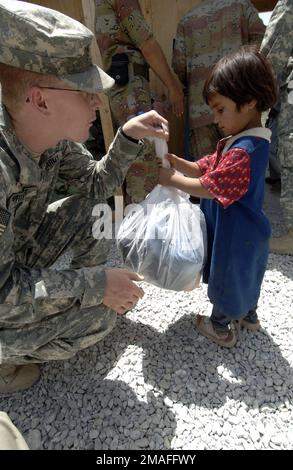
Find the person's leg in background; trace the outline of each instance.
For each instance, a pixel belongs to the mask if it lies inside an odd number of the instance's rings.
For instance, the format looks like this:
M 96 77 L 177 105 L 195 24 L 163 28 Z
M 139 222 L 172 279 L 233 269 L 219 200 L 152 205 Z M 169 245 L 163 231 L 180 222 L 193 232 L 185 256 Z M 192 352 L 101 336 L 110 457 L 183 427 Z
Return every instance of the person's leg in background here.
M 271 190 L 274 192 L 279 192 L 281 188 L 281 167 L 279 158 L 278 153 L 278 118 L 280 110 L 280 104 L 278 100 L 278 103 L 270 110 L 266 124 L 266 127 L 270 129 L 272 133 L 271 137 L 271 141 L 269 151 L 269 175 L 266 179 L 266 182 L 271 185 Z
M 281 194 L 280 201 L 283 217 L 286 225 L 287 231 L 285 235 L 271 239 L 270 250 L 275 253 L 286 254 L 293 255 L 293 118 L 293 103 L 288 100 L 288 91 L 287 86 L 282 90 L 280 98 L 281 104 L 279 118 L 278 120 L 279 156 L 281 167 Z
M 141 112 L 146 112 L 152 109 L 151 94 L 148 81 L 143 76 L 134 76 L 125 87 L 116 87 L 109 92 L 109 99 L 114 122 L 116 129 L 129 119 Z M 155 153 L 154 145 L 146 140 L 143 154 L 130 167 L 125 179 L 125 200 L 126 204 L 137 203 L 141 202 L 158 183 L 159 175 L 159 169 L 158 160 Z
M 153 143 L 145 141 L 144 153 L 141 159 L 137 159 L 130 167 L 125 178 L 126 184 L 126 193 L 125 200 L 126 204 L 139 203 L 143 201 L 146 197 L 158 183 L 159 177 L 159 164 L 160 160 L 156 157 L 155 149 Z

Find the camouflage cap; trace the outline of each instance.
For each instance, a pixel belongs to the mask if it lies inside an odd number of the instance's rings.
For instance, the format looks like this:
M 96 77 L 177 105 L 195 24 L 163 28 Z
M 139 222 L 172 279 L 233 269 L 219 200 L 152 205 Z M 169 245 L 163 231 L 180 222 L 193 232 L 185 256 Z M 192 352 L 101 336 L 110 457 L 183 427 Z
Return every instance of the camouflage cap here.
M 114 80 L 97 66 L 92 63 L 90 52 L 90 45 L 94 36 L 90 30 L 77 21 L 57 11 L 33 4 L 16 0 L 0 0 L 0 62 L 16 67 L 44 74 L 52 74 L 67 83 L 70 87 L 92 93 L 105 92 L 113 86 Z

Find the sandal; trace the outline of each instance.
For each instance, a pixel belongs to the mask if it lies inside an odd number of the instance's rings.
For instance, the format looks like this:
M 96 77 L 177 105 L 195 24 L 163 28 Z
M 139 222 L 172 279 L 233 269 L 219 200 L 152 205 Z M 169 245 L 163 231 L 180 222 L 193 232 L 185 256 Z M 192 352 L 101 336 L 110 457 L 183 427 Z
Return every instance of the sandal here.
M 259 320 L 255 321 L 257 322 L 252 322 L 247 319 L 248 318 L 244 318 L 240 320 L 239 319 L 240 326 L 243 328 L 245 328 L 251 331 L 258 331 L 261 327 Z
M 235 330 L 231 329 L 226 333 L 219 333 L 215 330 L 213 325 L 209 317 L 197 314 L 196 319 L 196 327 L 201 334 L 212 341 L 219 345 L 224 347 L 231 348 L 236 344 L 237 340 L 237 334 Z

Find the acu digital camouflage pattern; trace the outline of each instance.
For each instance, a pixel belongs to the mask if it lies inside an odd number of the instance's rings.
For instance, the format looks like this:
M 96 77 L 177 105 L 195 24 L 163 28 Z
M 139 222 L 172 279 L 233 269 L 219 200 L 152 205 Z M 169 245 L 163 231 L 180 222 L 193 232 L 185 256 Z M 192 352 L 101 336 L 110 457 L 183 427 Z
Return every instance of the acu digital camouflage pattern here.
M 96 37 L 102 57 L 105 71 L 109 70 L 113 55 L 120 53 L 127 53 L 130 63 L 144 64 L 145 61 L 140 49 L 147 40 L 153 37 L 152 30 L 144 18 L 138 0 L 96 0 Z M 148 111 L 152 108 L 150 87 L 146 79 L 138 75 L 134 76 L 130 73 L 128 85 L 122 86 L 114 86 L 108 94 L 113 118 L 113 122 L 116 128 L 138 113 Z M 153 145 L 147 142 L 140 160 L 135 162 L 130 168 L 126 177 L 126 203 L 137 203 L 142 201 L 158 182 L 159 174 L 158 160 L 155 155 L 155 150 Z
M 73 88 L 92 93 L 109 90 L 114 83 L 113 79 L 95 65 L 93 65 L 90 53 L 90 45 L 94 37 L 91 31 L 80 23 L 71 18 L 56 11 L 26 2 L 11 0 L 0 0 L 0 29 L 1 33 L 0 46 L 0 62 L 16 67 L 39 73 L 55 75 L 64 81 Z
M 121 185 L 130 164 L 140 152 L 143 144 L 135 144 L 118 133 L 106 156 L 97 163 L 83 145 L 64 141 L 60 142 L 56 148 L 48 150 L 39 156 L 30 154 L 17 139 L 9 121 L 8 115 L 1 109 L 2 118 L 0 136 L 0 224 L 3 228 L 0 233 L 0 340 L 2 347 L 3 362 L 12 363 L 38 362 L 68 358 L 81 349 L 97 342 L 111 330 L 115 322 L 116 314 L 101 304 L 105 286 L 105 268 L 99 264 L 104 262 L 109 248 L 106 241 L 93 239 L 92 230 L 94 219 L 91 215 L 94 206 L 105 201 Z M 70 248 L 74 254 L 70 269 L 57 271 L 49 268 L 59 256 Z M 56 191 L 62 199 L 56 200 Z
M 293 0 L 279 0 L 273 12 L 264 37 L 261 47 L 261 52 L 269 58 L 272 64 L 278 79 L 280 87 L 280 111 L 278 117 L 278 155 L 281 165 L 281 176 L 282 188 L 280 201 L 285 221 L 289 229 L 293 229 L 293 105 L 289 98 L 289 93 L 293 84 L 293 56 L 292 52 L 293 46 Z
M 264 26 L 254 6 L 247 0 L 206 0 L 188 12 L 179 22 L 174 46 L 172 66 L 175 72 L 188 91 L 188 101 L 189 123 L 190 129 L 195 129 L 212 123 L 213 119 L 211 111 L 204 101 L 202 95 L 204 83 L 212 68 L 221 57 L 238 49 L 243 44 L 260 44 L 265 30 Z

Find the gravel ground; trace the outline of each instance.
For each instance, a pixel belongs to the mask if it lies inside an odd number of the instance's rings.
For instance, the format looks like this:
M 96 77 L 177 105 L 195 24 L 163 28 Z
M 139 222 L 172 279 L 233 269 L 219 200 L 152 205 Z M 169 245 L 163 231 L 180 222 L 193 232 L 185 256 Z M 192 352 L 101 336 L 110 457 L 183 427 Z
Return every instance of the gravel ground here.
M 291 449 L 293 442 L 293 378 L 292 374 L 293 356 L 292 332 L 293 328 L 292 306 L 293 290 L 293 257 L 271 254 L 259 304 L 259 315 L 263 329 L 257 333 L 243 332 L 240 342 L 231 351 L 218 347 L 199 335 L 194 328 L 194 315 L 211 311 L 206 295 L 206 287 L 202 286 L 191 293 L 175 293 L 144 284 L 145 296 L 131 313 L 118 319 L 116 328 L 103 342 L 80 353 L 72 360 L 43 364 L 41 381 L 28 391 L 0 399 L 0 409 L 6 411 L 23 434 L 31 449 L 186 449 Z M 266 199 L 266 211 L 272 222 L 274 234 L 279 234 L 284 230 L 277 196 L 267 192 Z M 120 263 L 114 249 L 109 264 Z

